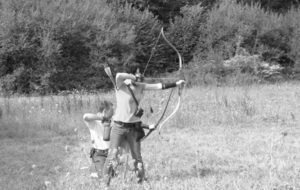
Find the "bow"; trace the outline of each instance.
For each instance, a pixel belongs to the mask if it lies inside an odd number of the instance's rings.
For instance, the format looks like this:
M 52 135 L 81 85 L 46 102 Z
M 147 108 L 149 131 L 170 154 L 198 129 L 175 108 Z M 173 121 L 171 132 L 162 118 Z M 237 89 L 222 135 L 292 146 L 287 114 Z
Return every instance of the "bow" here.
M 183 89 L 184 86 L 180 86 L 178 90 L 178 96 L 179 96 L 177 104 L 175 108 L 171 114 L 164 120 L 163 119 L 164 116 L 166 112 L 170 100 L 174 90 L 174 88 L 171 89 L 166 105 L 161 116 L 157 122 L 154 126 L 154 128 L 149 130 L 147 134 L 141 139 L 141 141 L 145 140 L 158 126 L 159 133 L 159 135 L 162 128 L 162 127 L 169 119 L 173 117 L 178 110 L 180 106 L 181 102 L 181 96 Z M 158 38 L 158 40 L 161 35 L 167 43 L 174 49 L 178 56 L 179 60 L 179 69 L 178 71 L 181 75 L 182 69 L 182 60 L 181 56 L 179 52 L 174 45 L 170 43 L 168 39 L 165 37 L 164 32 L 162 27 Z M 153 53 L 153 50 L 151 53 L 150 59 L 149 59 L 145 68 L 144 73 L 147 68 L 148 64 L 149 63 Z M 157 43 L 156 41 L 156 43 L 155 46 Z

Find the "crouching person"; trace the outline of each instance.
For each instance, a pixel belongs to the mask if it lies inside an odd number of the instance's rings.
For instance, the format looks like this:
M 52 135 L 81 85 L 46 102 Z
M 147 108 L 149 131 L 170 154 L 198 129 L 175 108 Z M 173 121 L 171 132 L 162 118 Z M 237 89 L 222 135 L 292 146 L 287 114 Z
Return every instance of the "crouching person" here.
M 98 111 L 96 114 L 92 113 L 88 113 L 84 114 L 83 119 L 90 132 L 92 147 L 90 153 L 90 158 L 91 158 L 99 178 L 102 178 L 104 164 L 106 160 L 108 154 L 109 144 L 110 128 L 111 116 L 112 118 L 114 112 L 113 109 L 113 105 L 111 102 L 107 101 L 101 101 L 99 105 Z

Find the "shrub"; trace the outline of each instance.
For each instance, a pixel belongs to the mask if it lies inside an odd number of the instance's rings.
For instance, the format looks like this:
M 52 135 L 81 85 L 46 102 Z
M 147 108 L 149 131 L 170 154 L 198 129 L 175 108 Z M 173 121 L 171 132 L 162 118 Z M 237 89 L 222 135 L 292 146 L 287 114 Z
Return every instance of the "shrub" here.
M 247 56 L 256 55 L 260 55 L 263 59 L 260 65 L 269 65 L 261 69 L 263 72 L 254 73 L 263 80 L 269 78 L 266 76 L 277 76 L 278 71 L 283 78 L 289 78 L 294 76 L 296 65 L 299 61 L 299 51 L 295 51 L 299 42 L 299 24 L 299 18 L 300 10 L 294 9 L 284 15 L 265 11 L 261 8 L 259 4 L 252 4 L 248 5 L 235 3 L 237 1 L 222 1 L 219 5 L 214 7 L 208 14 L 207 22 L 205 26 L 202 30 L 197 48 L 194 54 L 193 64 L 205 64 L 209 62 L 216 65 L 217 70 L 214 69 L 210 70 L 216 74 L 220 74 L 222 79 L 225 81 L 224 74 L 232 75 L 231 70 L 243 73 L 246 71 L 251 75 L 253 74 L 250 68 L 255 66 L 247 64 L 247 68 L 234 67 L 224 69 L 229 71 L 223 71 L 223 66 L 218 64 L 224 60 L 231 60 L 241 53 L 241 49 Z M 272 67 L 277 67 L 279 63 L 279 69 L 269 69 Z M 239 64 L 240 65 L 245 65 L 242 59 Z
M 114 4 L 108 5 L 103 1 L 92 0 L 64 1 L 57 0 L 51 1 L 38 1 L 32 0 L 24 1 L 2 0 L 0 14 L 2 27 L 0 29 L 0 71 L 1 89 L 7 91 L 26 93 L 37 92 L 44 93 L 61 91 L 61 90 L 107 88 L 112 86 L 103 70 L 102 65 L 111 62 L 116 69 L 133 60 L 143 64 L 150 53 L 152 45 L 154 41 L 152 37 L 156 35 L 160 29 L 158 21 L 147 11 L 141 12 L 132 8 L 129 4 L 116 8 Z M 148 36 L 145 41 L 141 35 L 141 38 L 136 36 L 142 33 Z M 139 55 L 138 59 L 135 55 Z
M 186 6 L 181 9 L 181 11 L 182 17 L 176 17 L 174 22 L 172 23 L 171 24 L 168 31 L 168 35 L 170 40 L 175 45 L 182 55 L 185 62 L 187 63 L 191 61 L 193 55 L 190 53 L 195 51 L 195 47 L 197 46 L 200 34 L 199 27 L 204 24 L 205 19 L 204 12 L 204 8 L 200 6 L 202 5 L 200 4 L 192 6 Z

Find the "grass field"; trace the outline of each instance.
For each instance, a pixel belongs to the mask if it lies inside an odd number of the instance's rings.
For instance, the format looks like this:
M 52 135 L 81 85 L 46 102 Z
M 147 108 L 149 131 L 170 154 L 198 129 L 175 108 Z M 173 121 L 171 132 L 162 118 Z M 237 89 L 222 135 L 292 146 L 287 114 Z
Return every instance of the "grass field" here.
M 300 188 L 300 83 L 284 83 L 275 85 L 256 85 L 244 87 L 201 87 L 186 90 L 183 96 L 182 106 L 176 115 L 164 126 L 161 137 L 155 132 L 144 142 L 142 151 L 149 183 L 152 189 L 212 189 L 229 190 L 258 189 L 295 190 Z M 90 145 L 89 134 L 82 121 L 82 115 L 87 112 L 95 112 L 97 103 L 103 99 L 114 101 L 114 97 L 112 93 L 105 94 L 56 96 L 38 97 L 20 97 L 0 98 L 0 189 L 101 189 L 98 180 L 90 177 L 90 163 L 87 157 Z M 146 111 L 144 119 L 146 122 L 155 121 L 161 113 L 166 99 L 167 92 L 151 92 L 145 98 L 144 107 Z M 145 189 L 145 186 L 140 186 L 135 183 L 131 173 L 129 172 L 125 181 L 120 177 L 113 179 L 111 189 Z M 154 114 L 149 114 L 149 105 L 153 106 Z M 175 106 L 176 98 L 170 104 L 170 110 Z

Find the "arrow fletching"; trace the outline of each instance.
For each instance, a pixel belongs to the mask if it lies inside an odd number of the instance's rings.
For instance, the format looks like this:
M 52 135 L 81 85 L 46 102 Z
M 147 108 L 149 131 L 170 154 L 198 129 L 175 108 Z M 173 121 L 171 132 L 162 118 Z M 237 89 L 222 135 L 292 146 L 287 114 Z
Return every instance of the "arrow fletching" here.
M 109 66 L 107 65 L 105 65 L 104 68 L 105 72 L 109 77 L 114 86 L 115 89 L 117 89 L 117 87 L 113 78 L 111 70 Z

